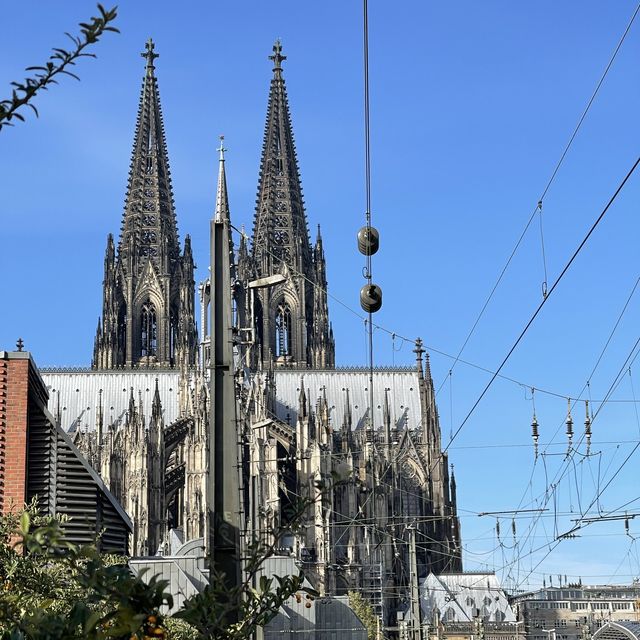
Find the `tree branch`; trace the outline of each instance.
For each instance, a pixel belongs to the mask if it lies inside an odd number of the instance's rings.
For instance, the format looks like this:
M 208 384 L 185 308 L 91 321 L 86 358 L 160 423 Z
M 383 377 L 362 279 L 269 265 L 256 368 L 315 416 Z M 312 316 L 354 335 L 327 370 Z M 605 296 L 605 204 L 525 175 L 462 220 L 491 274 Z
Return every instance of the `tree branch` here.
M 54 48 L 52 54 L 44 66 L 35 66 L 29 67 L 25 70 L 37 72 L 31 77 L 26 78 L 24 82 L 12 82 L 12 98 L 0 101 L 0 130 L 5 126 L 13 126 L 12 119 L 24 121 L 24 115 L 18 111 L 25 106 L 30 107 L 38 117 L 38 111 L 31 101 L 40 90 L 47 90 L 49 85 L 57 83 L 57 75 L 67 75 L 79 80 L 78 76 L 68 69 L 73 66 L 80 57 L 96 57 L 93 53 L 84 52 L 87 47 L 97 42 L 106 31 L 119 32 L 119 30 L 111 25 L 117 16 L 117 7 L 105 11 L 102 5 L 97 4 L 100 16 L 91 18 L 90 23 L 80 23 L 81 35 L 76 36 L 66 33 L 74 45 L 74 49 L 70 51 L 60 48 Z

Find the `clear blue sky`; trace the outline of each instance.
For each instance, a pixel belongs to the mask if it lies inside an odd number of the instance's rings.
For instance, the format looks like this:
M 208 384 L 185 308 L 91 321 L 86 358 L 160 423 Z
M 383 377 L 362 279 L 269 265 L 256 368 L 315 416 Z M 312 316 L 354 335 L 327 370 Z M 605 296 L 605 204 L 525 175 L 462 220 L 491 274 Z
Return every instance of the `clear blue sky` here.
M 322 223 L 331 294 L 356 309 L 363 262 L 354 242 L 364 211 L 362 108 L 361 11 L 360 2 L 153 2 L 120 2 L 119 35 L 110 34 L 94 48 L 99 58 L 78 64 L 79 83 L 67 78 L 36 101 L 41 115 L 0 133 L 1 274 L 0 348 L 11 349 L 20 335 L 40 365 L 88 365 L 100 306 L 103 256 L 107 233 L 119 230 L 143 67 L 139 53 L 152 35 L 161 58 L 156 62 L 181 236 L 192 235 L 200 280 L 206 275 L 208 222 L 214 203 L 217 135 L 226 134 L 228 180 L 233 221 L 251 228 L 270 71 L 269 55 L 274 38 L 281 37 L 288 60 L 284 63 L 310 228 Z M 374 260 L 374 278 L 384 290 L 384 307 L 375 320 L 400 336 L 422 337 L 429 348 L 456 354 L 541 193 L 635 6 L 635 1 L 421 2 L 390 3 L 370 1 L 373 217 L 383 242 Z M 594 524 L 582 531 L 583 537 L 563 542 L 537 567 L 546 552 L 528 553 L 563 532 L 609 480 L 640 438 L 640 426 L 633 401 L 605 404 L 593 425 L 595 457 L 575 456 L 530 539 L 525 534 L 532 519 L 518 519 L 515 551 L 509 518 L 501 521 L 503 547 L 495 539 L 495 520 L 473 512 L 516 508 L 522 496 L 529 509 L 564 463 L 566 399 L 535 392 L 542 443 L 555 442 L 533 468 L 530 386 L 573 397 L 580 392 L 638 276 L 640 175 L 632 178 L 503 371 L 526 386 L 502 380 L 494 385 L 450 448 L 458 481 L 466 568 L 501 567 L 518 555 L 522 560 L 501 574 L 509 584 L 536 585 L 551 573 L 591 582 L 626 581 L 640 574 L 637 547 L 620 522 Z M 544 203 L 544 232 L 548 280 L 552 282 L 637 156 L 640 146 L 640 17 L 634 25 Z M 539 228 L 536 219 L 462 357 L 491 371 L 497 366 L 539 302 L 544 277 Z M 24 77 L 24 67 L 44 62 L 52 46 L 65 46 L 64 33 L 96 11 L 92 2 L 42 3 L 25 1 L 4 6 L 0 23 L 0 97 L 10 94 L 9 81 Z M 435 385 L 446 382 L 438 397 L 444 440 L 456 429 L 488 380 L 488 374 L 458 362 L 448 383 L 452 359 L 432 351 Z M 639 335 L 640 291 L 635 294 L 590 384 L 592 400 L 602 399 Z M 333 300 L 331 307 L 339 365 L 366 362 L 363 322 Z M 600 506 L 607 511 L 640 496 L 636 453 L 601 495 Z M 376 330 L 376 361 L 381 364 L 412 363 L 411 345 Z M 640 391 L 640 378 L 633 364 L 611 398 L 626 401 Z M 584 408 L 575 411 L 575 430 L 581 433 Z M 630 521 L 630 533 L 640 536 L 640 522 Z

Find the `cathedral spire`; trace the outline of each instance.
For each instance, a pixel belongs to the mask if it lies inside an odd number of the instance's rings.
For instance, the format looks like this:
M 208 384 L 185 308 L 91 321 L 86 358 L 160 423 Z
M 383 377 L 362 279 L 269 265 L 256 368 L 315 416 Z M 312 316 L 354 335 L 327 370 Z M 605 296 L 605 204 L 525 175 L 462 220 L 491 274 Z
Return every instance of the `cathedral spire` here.
M 153 422 L 156 427 L 160 424 L 160 420 L 162 415 L 162 404 L 160 396 L 159 387 L 159 381 L 157 377 L 155 379 L 155 386 L 153 399 L 152 404 L 152 418 Z
M 141 56 L 146 60 L 134 137 L 133 148 L 117 255 L 113 238 L 109 235 L 105 259 L 102 328 L 98 330 L 94 345 L 93 368 L 102 369 L 187 365 L 195 364 L 197 344 L 194 311 L 194 266 L 188 236 L 183 255 L 180 250 L 163 121 L 155 70 L 155 60 L 159 57 L 150 37 Z
M 267 275 L 278 269 L 283 262 L 297 271 L 303 271 L 303 264 L 311 262 L 311 248 L 303 199 L 285 82 L 283 76 L 282 62 L 287 58 L 282 53 L 282 46 L 279 40 L 273 45 L 273 53 L 270 57 L 274 64 L 270 88 L 259 180 L 257 206 L 254 224 L 254 242 L 253 249 L 259 276 Z
M 326 272 L 321 235 L 312 249 L 304 204 L 282 64 L 286 57 L 282 53 L 282 46 L 279 40 L 273 45 L 273 54 L 269 57 L 273 64 L 260 168 L 251 254 L 247 255 L 245 246 L 241 245 L 238 260 L 238 272 L 252 280 L 281 275 L 287 280 L 274 286 L 262 288 L 256 292 L 254 320 L 256 324 L 256 348 L 253 353 L 254 366 L 312 367 L 319 368 L 333 367 L 335 362 L 333 338 L 331 334 L 326 297 Z
M 158 266 L 162 251 L 167 251 L 169 262 L 179 256 L 178 236 L 164 127 L 154 61 L 158 58 L 153 41 L 149 38 L 141 55 L 146 61 L 137 119 L 119 247 L 120 256 L 127 256 L 123 266 L 141 271 L 144 267 L 144 257 L 150 257 Z M 130 250 L 132 235 L 135 240 L 133 247 L 134 255 L 127 255 Z

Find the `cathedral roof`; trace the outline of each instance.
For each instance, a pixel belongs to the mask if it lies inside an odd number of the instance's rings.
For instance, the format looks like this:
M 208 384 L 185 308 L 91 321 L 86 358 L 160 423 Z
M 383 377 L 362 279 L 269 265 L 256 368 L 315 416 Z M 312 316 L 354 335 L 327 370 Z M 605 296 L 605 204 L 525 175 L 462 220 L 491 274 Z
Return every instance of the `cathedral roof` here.
M 99 371 L 86 370 L 78 371 L 45 370 L 41 372 L 49 393 L 49 409 L 56 417 L 60 416 L 60 423 L 65 431 L 86 430 L 95 430 L 101 391 L 103 416 L 106 425 L 121 421 L 127 412 L 132 387 L 136 400 L 141 396 L 144 416 L 151 416 L 155 387 L 157 381 L 164 416 L 165 424 L 170 424 L 178 418 L 178 396 L 179 372 L 175 370 Z
M 280 420 L 294 424 L 297 419 L 300 389 L 303 381 L 306 396 L 314 407 L 320 397 L 325 393 L 328 401 L 330 418 L 334 427 L 339 429 L 349 402 L 353 429 L 364 427 L 368 417 L 369 395 L 369 370 L 328 369 L 324 370 L 294 370 L 278 369 L 274 372 L 276 391 L 276 414 Z M 382 426 L 385 390 L 388 389 L 391 418 L 391 426 L 400 429 L 420 427 L 421 411 L 418 372 L 414 369 L 374 369 L 374 424 L 376 428 Z

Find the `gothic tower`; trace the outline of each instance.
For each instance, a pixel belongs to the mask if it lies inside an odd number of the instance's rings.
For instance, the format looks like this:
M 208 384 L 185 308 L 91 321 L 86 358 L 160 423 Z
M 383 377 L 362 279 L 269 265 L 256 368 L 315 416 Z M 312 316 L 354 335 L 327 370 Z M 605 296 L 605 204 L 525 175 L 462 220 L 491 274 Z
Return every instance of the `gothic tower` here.
M 163 122 L 154 64 L 157 56 L 150 38 L 143 54 L 146 64 L 136 128 L 124 211 L 117 253 L 112 234 L 108 236 L 104 268 L 102 322 L 98 322 L 92 365 L 94 369 L 189 366 L 196 363 L 197 343 L 194 312 L 194 265 L 189 235 L 185 238 L 184 251 L 180 250 Z
M 328 316 L 325 261 L 320 233 L 315 248 L 311 247 L 304 205 L 282 65 L 286 57 L 282 53 L 281 43 L 276 41 L 270 59 L 274 63 L 270 89 L 261 163 L 251 252 L 240 244 L 238 271 L 258 279 L 280 274 L 286 279 L 274 287 L 256 287 L 253 313 L 256 344 L 253 365 L 266 367 L 272 364 L 276 366 L 322 368 L 334 366 L 334 340 Z

